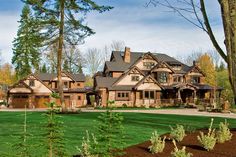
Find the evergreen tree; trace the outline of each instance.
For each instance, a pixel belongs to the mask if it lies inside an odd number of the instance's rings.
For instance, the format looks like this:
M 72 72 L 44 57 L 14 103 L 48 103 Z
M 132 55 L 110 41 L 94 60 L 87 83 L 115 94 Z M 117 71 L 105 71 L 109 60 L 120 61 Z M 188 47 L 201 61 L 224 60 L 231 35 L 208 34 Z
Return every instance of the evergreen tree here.
M 30 7 L 26 4 L 23 8 L 21 16 L 21 20 L 19 21 L 20 25 L 18 29 L 17 36 L 14 40 L 13 43 L 14 48 L 13 49 L 13 55 L 12 62 L 15 66 L 16 74 L 18 79 L 22 79 L 21 78 L 26 76 L 32 72 L 34 70 L 39 70 L 40 57 L 39 48 L 41 45 L 42 38 L 41 38 L 40 34 L 37 29 L 37 22 L 33 17 L 31 13 Z
M 61 73 L 62 71 L 62 63 L 63 49 L 64 41 L 66 41 L 72 45 L 78 44 L 78 42 L 82 42 L 84 38 L 93 34 L 94 34 L 94 31 L 86 25 L 83 24 L 84 19 L 86 14 L 91 11 L 96 11 L 100 12 L 100 13 L 111 9 L 111 7 L 97 5 L 94 1 L 90 0 L 82 0 L 78 1 L 72 0 L 45 0 L 41 1 L 37 0 L 23 0 L 28 4 L 32 5 L 33 8 L 39 21 L 41 21 L 40 25 L 42 29 L 45 33 L 45 37 L 47 37 L 46 44 L 58 43 L 57 60 L 57 68 L 58 84 L 58 88 L 60 96 L 60 100 L 62 108 L 62 111 L 66 111 L 66 107 L 64 102 L 63 85 Z
M 100 115 L 98 118 L 99 119 L 98 132 L 97 142 L 98 142 L 97 148 L 98 152 L 96 154 L 103 157 L 109 157 L 122 155 L 123 153 L 122 151 L 124 143 L 124 129 L 122 124 L 123 120 L 123 115 L 122 117 L 121 113 L 113 112 L 112 109 L 113 104 L 114 106 L 114 101 L 109 101 L 108 104 L 109 102 L 108 110 Z
M 42 74 L 43 73 L 47 73 L 47 68 L 45 63 L 44 63 L 41 69 Z
M 58 105 L 54 102 L 56 101 L 54 101 L 46 103 L 49 108 L 46 114 L 47 119 L 46 126 L 46 131 L 47 129 L 46 136 L 46 145 L 48 152 L 48 156 L 50 157 L 57 156 L 61 157 L 68 156 L 67 152 L 65 148 L 65 141 L 64 136 L 63 123 L 60 119 L 60 118 L 57 114 L 59 111 Z M 59 95 L 55 93 L 52 93 L 51 96 L 54 100 L 59 98 Z
M 66 61 L 65 59 L 63 66 L 63 70 L 67 72 L 71 72 L 68 64 L 69 64 L 67 59 Z

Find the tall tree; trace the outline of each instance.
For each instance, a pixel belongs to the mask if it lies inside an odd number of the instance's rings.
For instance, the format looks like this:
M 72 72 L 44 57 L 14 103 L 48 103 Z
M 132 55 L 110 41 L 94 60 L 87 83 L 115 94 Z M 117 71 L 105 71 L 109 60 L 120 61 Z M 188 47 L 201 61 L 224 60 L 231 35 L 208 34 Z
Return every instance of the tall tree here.
M 100 57 L 101 55 L 101 51 L 99 49 L 95 48 L 92 48 L 88 49 L 86 54 L 85 56 L 86 64 L 85 64 L 90 75 L 92 76 L 101 68 L 102 64 L 102 58 Z
M 9 86 L 14 84 L 16 82 L 16 78 L 15 73 L 11 65 L 7 63 L 6 63 L 2 65 L 0 69 L 0 83 L 3 84 L 9 85 Z
M 216 73 L 212 58 L 206 53 L 202 55 L 197 59 L 197 61 L 199 65 L 199 66 L 203 72 L 204 72 L 206 76 L 205 79 L 206 83 L 207 83 L 213 86 L 216 86 Z
M 123 41 L 113 40 L 110 47 L 111 47 L 112 51 L 123 51 L 125 48 L 125 42 Z
M 65 45 L 65 61 L 63 62 L 67 61 L 68 67 L 67 71 L 73 73 L 83 73 L 83 72 L 82 68 L 85 63 L 81 53 L 79 49 L 74 45 L 67 45 L 69 44 Z
M 20 21 L 19 22 L 20 24 L 18 29 L 17 36 L 14 40 L 13 43 L 14 48 L 13 49 L 13 55 L 12 62 L 15 66 L 16 74 L 18 79 L 22 79 L 21 78 L 26 76 L 32 72 L 34 70 L 39 70 L 40 56 L 39 48 L 41 45 L 42 38 L 41 38 L 40 34 L 37 29 L 37 20 L 34 19 L 31 13 L 30 8 L 27 4 L 23 8 Z
M 113 7 L 97 5 L 94 1 L 90 0 L 23 0 L 32 6 L 36 14 L 37 19 L 41 21 L 40 25 L 45 34 L 47 38 L 47 44 L 58 43 L 57 60 L 57 69 L 58 83 L 58 87 L 62 109 L 62 111 L 66 111 L 66 107 L 64 101 L 63 87 L 62 76 L 62 60 L 64 40 L 73 45 L 79 44 L 77 43 L 82 42 L 85 37 L 89 36 L 95 32 L 86 25 L 83 24 L 84 18 L 87 13 L 91 11 L 97 11 L 101 13 L 105 11 L 109 10 Z
M 173 1 L 167 0 L 150 0 L 147 5 L 153 4 L 154 6 L 159 5 L 167 7 L 176 13 L 195 26 L 201 29 L 206 32 L 216 50 L 227 64 L 228 66 L 228 71 L 230 83 L 234 94 L 234 101 L 236 104 L 236 0 L 218 0 L 221 11 L 224 32 L 225 38 L 224 42 L 226 51 L 222 49 L 216 39 L 209 20 L 209 17 L 206 10 L 205 4 L 206 0 L 177 0 Z

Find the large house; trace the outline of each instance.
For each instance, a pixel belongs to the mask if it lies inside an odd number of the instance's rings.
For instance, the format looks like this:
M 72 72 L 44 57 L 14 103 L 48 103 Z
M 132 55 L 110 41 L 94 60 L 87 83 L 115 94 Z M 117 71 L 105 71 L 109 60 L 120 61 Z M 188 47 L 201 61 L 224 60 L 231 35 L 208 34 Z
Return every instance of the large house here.
M 26 78 L 19 81 L 11 87 L 9 88 L 8 93 L 8 103 L 10 107 L 17 108 L 24 108 L 25 106 L 29 108 L 44 108 L 48 107 L 44 103 L 49 102 L 53 99 L 49 96 L 53 92 L 57 92 L 58 90 L 57 86 L 58 87 L 57 83 L 58 81 L 57 76 L 56 74 L 44 73 L 35 73 L 37 74 L 32 74 L 26 77 Z M 64 87 L 63 87 L 65 103 L 68 108 L 80 107 L 84 105 L 85 105 L 86 101 L 86 90 L 84 86 L 85 80 L 85 76 L 82 74 L 71 74 L 63 71 L 62 75 L 62 79 Z
M 105 62 L 105 65 L 103 71 L 94 76 L 94 89 L 98 94 L 100 99 L 100 103 L 102 106 L 106 106 L 109 100 L 115 100 L 117 106 L 125 105 L 126 106 L 152 106 L 172 105 L 180 103 L 190 104 L 192 103 L 196 103 L 197 100 L 212 103 L 217 89 L 204 83 L 205 75 L 198 66 L 195 61 L 192 66 L 188 66 L 173 58 L 165 54 L 156 53 L 130 52 L 130 48 L 125 47 L 125 51 L 113 51 L 111 55 L 110 61 Z

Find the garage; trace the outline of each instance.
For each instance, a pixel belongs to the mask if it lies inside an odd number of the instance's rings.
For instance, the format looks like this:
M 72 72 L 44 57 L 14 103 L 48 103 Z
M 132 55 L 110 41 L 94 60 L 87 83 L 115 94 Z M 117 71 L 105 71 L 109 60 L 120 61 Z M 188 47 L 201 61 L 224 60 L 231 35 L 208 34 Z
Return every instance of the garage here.
M 35 96 L 35 108 L 48 108 L 48 107 L 45 103 L 51 102 L 50 101 L 50 97 L 48 96 Z
M 25 108 L 25 105 L 28 109 L 29 105 L 29 96 L 24 94 L 16 94 L 18 95 L 13 95 L 12 98 L 12 103 L 11 104 L 13 108 Z

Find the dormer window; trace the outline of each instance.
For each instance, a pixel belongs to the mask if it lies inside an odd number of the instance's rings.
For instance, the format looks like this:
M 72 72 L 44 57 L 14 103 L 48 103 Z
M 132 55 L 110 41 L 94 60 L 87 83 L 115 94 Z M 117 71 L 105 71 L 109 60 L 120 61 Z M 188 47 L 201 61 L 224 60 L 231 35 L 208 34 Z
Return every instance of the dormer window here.
M 150 69 L 155 66 L 155 63 L 153 62 L 143 62 L 143 66 L 147 69 Z
M 34 87 L 35 85 L 35 80 L 29 80 L 29 85 L 30 87 Z
M 196 76 L 192 76 L 191 79 L 191 83 L 200 83 L 200 77 Z
M 132 76 L 131 79 L 131 81 L 139 81 L 139 76 Z
M 64 82 L 64 88 L 68 89 L 68 82 Z

